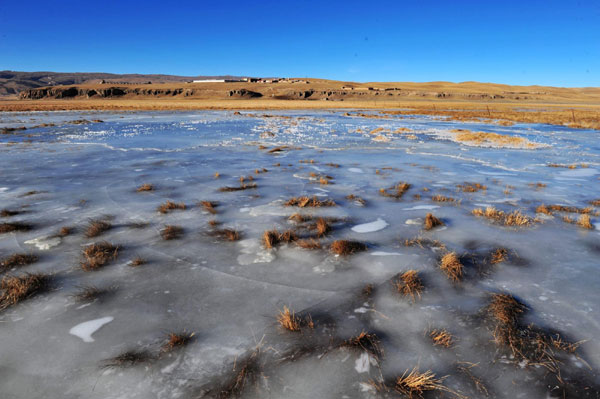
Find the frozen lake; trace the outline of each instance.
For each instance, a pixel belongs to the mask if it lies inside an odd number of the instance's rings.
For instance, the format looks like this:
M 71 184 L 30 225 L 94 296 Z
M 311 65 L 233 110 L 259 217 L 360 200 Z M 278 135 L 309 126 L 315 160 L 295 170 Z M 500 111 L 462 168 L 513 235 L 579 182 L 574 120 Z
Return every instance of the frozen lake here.
M 520 124 L 505 126 L 418 116 L 385 116 L 342 111 L 203 111 L 199 112 L 56 112 L 0 113 L 0 128 L 28 127 L 0 134 L 0 209 L 6 210 L 0 223 L 28 225 L 28 230 L 0 234 L 1 273 L 8 277 L 41 272 L 52 276 L 48 288 L 0 311 L 0 385 L 3 398 L 188 398 L 219 397 L 270 398 L 368 398 L 409 395 L 393 383 L 407 370 L 433 371 L 447 390 L 425 392 L 424 397 L 517 398 L 598 398 L 600 394 L 600 293 L 600 216 L 600 132 L 547 125 Z M 487 307 L 497 293 L 509 294 L 528 308 L 509 325 L 522 342 L 502 340 L 502 325 Z M 458 129 L 524 138 L 537 148 L 498 148 L 453 140 Z M 86 245 L 106 241 L 120 248 L 105 265 L 89 272 L 80 267 Z M 407 270 L 417 270 L 424 289 L 414 297 L 398 292 L 394 283 Z M 461 278 L 453 282 L 440 267 L 442 256 L 455 251 L 464 267 Z M 339 256 L 329 249 L 334 240 L 352 240 L 366 244 L 367 250 Z M 285 305 L 296 312 L 301 331 L 289 331 L 278 325 L 277 316 Z M 298 240 L 282 238 L 270 248 L 264 247 L 264 231 L 292 231 Z M 285 206 L 289 199 L 304 196 L 317 201 L 334 201 L 337 206 Z M 169 350 L 164 344 L 172 332 L 191 337 L 186 344 Z M 435 345 L 429 333 L 445 329 L 453 337 L 451 345 Z M 15 266 L 5 261 L 12 254 L 34 254 L 37 261 Z M 505 225 L 506 215 L 516 211 L 528 218 L 525 226 Z M 352 346 L 348 341 L 365 331 L 380 350 L 364 344 Z M 472 214 L 473 209 L 492 207 L 505 213 L 492 219 Z M 102 220 L 107 227 L 93 238 L 85 235 L 92 220 Z M 163 239 L 166 225 L 181 227 L 178 238 Z M 156 209 L 168 200 L 186 207 L 161 213 Z M 428 230 L 423 227 L 429 212 L 444 224 Z M 315 221 L 322 216 L 329 226 L 317 235 Z M 583 342 L 575 351 L 567 350 L 559 341 Z M 87 296 L 77 295 L 90 286 L 99 289 Z M 114 358 L 128 352 L 137 355 L 117 362 Z M 226 230 L 235 230 L 239 236 L 229 242 Z M 499 248 L 506 256 L 496 262 L 493 255 Z M 575 223 L 585 215 L 590 223 L 583 227 Z M 408 183 L 402 194 L 396 192 L 400 182 Z M 130 263 L 138 257 L 146 262 L 135 267 Z M 137 192 L 143 184 L 152 185 L 152 190 Z M 70 233 L 58 234 L 62 227 L 73 227 Z M 199 204 L 210 200 L 214 208 Z

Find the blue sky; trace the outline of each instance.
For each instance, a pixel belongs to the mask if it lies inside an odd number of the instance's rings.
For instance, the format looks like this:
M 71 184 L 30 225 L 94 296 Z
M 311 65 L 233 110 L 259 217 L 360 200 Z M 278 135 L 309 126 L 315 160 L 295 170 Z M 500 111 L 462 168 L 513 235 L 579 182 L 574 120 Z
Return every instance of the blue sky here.
M 231 75 L 314 77 L 353 81 L 477 81 L 527 85 L 534 84 L 562 86 L 600 86 L 600 0 L 440 1 L 282 1 L 102 1 L 16 1 L 0 0 L 0 69 L 35 71 L 43 70 L 75 72 L 156 73 L 187 75 Z

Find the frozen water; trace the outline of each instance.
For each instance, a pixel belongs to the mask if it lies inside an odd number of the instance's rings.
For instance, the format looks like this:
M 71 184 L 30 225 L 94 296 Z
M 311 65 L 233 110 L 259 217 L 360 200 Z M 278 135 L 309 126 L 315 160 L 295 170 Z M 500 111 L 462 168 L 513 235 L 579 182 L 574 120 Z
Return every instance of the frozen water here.
M 37 112 L 0 114 L 0 127 L 28 126 L 32 129 L 0 136 L 0 208 L 20 212 L 0 219 L 0 223 L 28 223 L 31 230 L 0 234 L 0 257 L 16 253 L 33 253 L 39 261 L 10 269 L 9 274 L 46 273 L 52 276 L 50 288 L 0 312 L 0 378 L 3 398 L 53 397 L 153 398 L 157 399 L 219 397 L 216 392 L 238 376 L 231 371 L 245 359 L 256 359 L 257 379 L 247 378 L 242 398 L 375 397 L 369 382 L 383 376 L 391 380 L 416 366 L 448 377 L 443 383 L 473 399 L 484 395 L 458 365 L 478 364 L 470 370 L 496 398 L 564 396 L 549 369 L 523 363 L 494 343 L 494 328 L 483 315 L 491 292 L 509 292 L 528 306 L 523 323 L 536 325 L 573 342 L 585 340 L 576 356 L 561 354 L 561 377 L 573 386 L 590 387 L 566 397 L 597 397 L 600 356 L 600 287 L 598 215 L 591 215 L 594 230 L 563 222 L 564 213 L 536 214 L 537 205 L 558 204 L 600 211 L 589 202 L 600 199 L 600 142 L 597 131 L 536 124 L 495 125 L 418 116 L 387 116 L 382 119 L 346 116 L 344 111 L 233 112 L 197 111 L 187 112 Z M 454 129 L 495 132 L 523 137 L 546 146 L 533 150 L 470 147 L 451 141 L 445 133 Z M 472 209 L 490 205 L 505 212 L 519 211 L 538 220 L 528 228 L 503 227 L 472 215 Z M 80 268 L 84 246 L 103 240 L 120 246 L 116 260 L 88 273 Z M 262 237 L 264 230 L 293 231 L 302 239 L 319 241 L 321 249 L 303 249 L 291 241 L 266 250 Z M 414 302 L 398 293 L 392 284 L 400 273 L 417 269 L 426 289 Z M 385 356 L 376 360 L 361 350 L 340 345 L 363 331 L 378 335 Z M 444 251 L 456 251 L 465 261 L 465 277 L 459 284 L 448 280 L 438 266 Z M 150 360 L 118 369 L 104 369 L 108 359 L 130 351 L 149 352 Z M 303 320 L 302 332 L 288 332 L 277 326 L 277 313 L 287 305 Z M 336 256 L 327 248 L 334 240 L 364 241 L 368 249 L 349 256 Z M 316 196 L 321 200 L 332 199 L 338 206 L 307 208 L 284 206 L 291 197 Z M 170 332 L 195 332 L 193 341 L 170 352 L 161 349 Z M 433 346 L 426 331 L 444 327 L 457 338 L 451 348 Z M 84 236 L 91 219 L 108 220 L 112 227 L 97 237 Z M 400 200 L 379 195 L 402 180 L 412 185 Z M 422 222 L 429 211 L 443 220 L 447 228 L 424 231 Z M 74 295 L 90 285 L 103 291 L 96 299 L 81 303 Z M 160 214 L 156 208 L 167 200 L 186 203 L 186 209 Z M 183 227 L 180 239 L 163 240 L 159 232 L 167 225 Z M 317 217 L 328 218 L 331 229 L 318 238 L 314 224 Z M 491 265 L 491 253 L 497 248 L 507 248 L 510 259 Z M 241 238 L 231 243 L 218 234 L 218 229 L 235 229 Z M 486 190 L 465 193 L 458 186 L 467 182 L 485 184 Z M 219 191 L 223 187 L 240 187 L 240 176 L 257 187 L 238 191 Z M 373 141 L 370 131 L 383 126 L 385 141 Z M 105 122 L 76 125 L 67 122 L 80 119 L 99 119 Z M 200 200 L 216 202 L 214 215 L 199 204 Z M 400 128 L 409 128 L 417 140 L 393 132 Z M 56 237 L 62 226 L 73 226 L 73 234 Z M 153 191 L 135 192 L 144 183 L 154 184 Z M 132 260 L 139 256 L 147 263 L 133 268 Z M 433 195 L 445 196 L 455 201 L 437 202 Z M 311 314 L 315 329 L 304 325 Z M 56 126 L 32 128 L 45 122 Z M 576 165 L 574 169 L 547 165 Z

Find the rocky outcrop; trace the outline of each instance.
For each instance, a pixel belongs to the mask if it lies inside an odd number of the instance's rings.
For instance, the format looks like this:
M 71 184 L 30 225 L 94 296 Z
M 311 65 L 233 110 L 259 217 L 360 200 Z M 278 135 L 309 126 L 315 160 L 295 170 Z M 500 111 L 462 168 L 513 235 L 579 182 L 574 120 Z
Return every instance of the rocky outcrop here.
M 233 90 L 229 91 L 229 97 L 248 98 L 254 98 L 263 97 L 262 93 L 257 92 L 248 90 L 246 89 L 239 89 L 237 90 Z

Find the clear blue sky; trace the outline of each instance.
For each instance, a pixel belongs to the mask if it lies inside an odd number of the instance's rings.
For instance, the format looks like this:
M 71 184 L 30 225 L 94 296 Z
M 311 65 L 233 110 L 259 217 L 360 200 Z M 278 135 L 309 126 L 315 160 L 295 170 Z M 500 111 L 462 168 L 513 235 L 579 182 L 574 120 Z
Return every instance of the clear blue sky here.
M 355 1 L 349 0 L 293 1 L 164 1 L 22 0 L 18 1 L 0 0 L 0 69 L 35 71 L 43 70 L 75 72 L 154 73 L 193 75 L 305 76 L 354 81 L 478 81 L 528 85 L 535 84 L 562 86 L 600 86 L 600 0 L 541 0 Z

